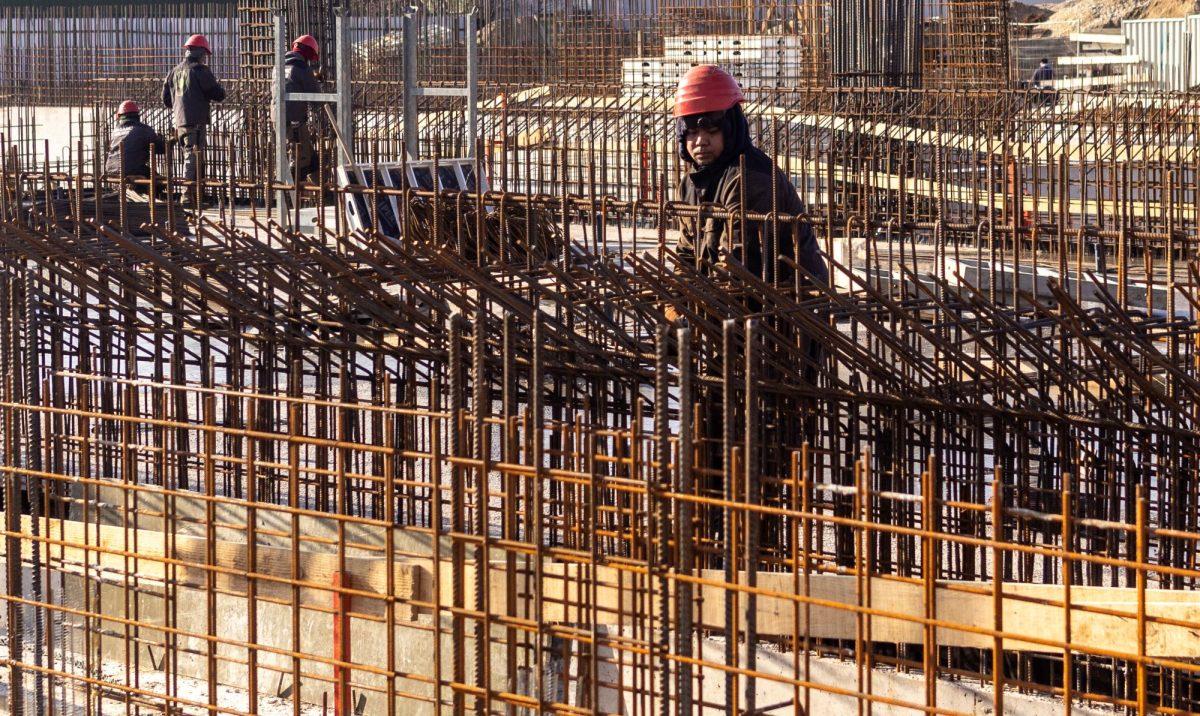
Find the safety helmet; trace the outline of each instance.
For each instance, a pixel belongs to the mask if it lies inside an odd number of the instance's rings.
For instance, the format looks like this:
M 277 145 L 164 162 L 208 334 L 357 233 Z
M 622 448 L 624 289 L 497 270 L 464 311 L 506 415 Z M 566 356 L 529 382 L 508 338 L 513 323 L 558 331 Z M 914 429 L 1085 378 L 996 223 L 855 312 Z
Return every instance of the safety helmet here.
M 727 110 L 744 100 L 744 94 L 734 78 L 726 71 L 715 65 L 699 65 L 690 69 L 679 82 L 675 97 L 673 116 L 677 118 L 702 113 Z
M 293 50 L 301 52 L 308 60 L 316 60 L 319 56 L 320 50 L 319 43 L 312 35 L 306 34 L 295 39 L 292 46 Z
M 120 105 L 116 113 L 116 116 L 120 116 L 128 114 L 135 114 L 140 113 L 140 107 L 135 101 L 129 100 L 125 100 Z
M 211 55 L 212 53 L 207 39 L 204 35 L 198 34 L 194 34 L 184 43 L 184 47 L 190 49 L 202 49 L 207 53 Z

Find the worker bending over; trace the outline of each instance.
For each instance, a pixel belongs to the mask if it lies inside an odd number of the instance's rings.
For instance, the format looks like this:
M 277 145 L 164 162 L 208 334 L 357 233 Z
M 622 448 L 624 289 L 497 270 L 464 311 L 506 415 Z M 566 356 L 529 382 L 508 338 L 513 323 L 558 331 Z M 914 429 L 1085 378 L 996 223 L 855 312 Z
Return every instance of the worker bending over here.
M 288 101 L 285 109 L 286 137 L 291 157 L 291 170 L 294 181 L 311 179 L 319 184 L 318 167 L 312 132 L 309 126 L 310 119 L 309 112 L 310 102 Z M 285 93 L 315 93 L 320 91 L 320 85 L 312 67 L 319 61 L 319 44 L 313 36 L 307 34 L 299 37 L 293 42 L 291 51 L 284 55 L 284 67 Z
M 190 37 L 184 45 L 186 52 L 185 58 L 169 73 L 164 82 L 162 99 L 165 108 L 173 110 L 173 124 L 179 144 L 187 153 L 185 178 L 191 180 L 198 178 L 195 153 L 206 146 L 206 131 L 211 119 L 211 102 L 221 102 L 227 94 L 207 65 L 212 52 L 205 36 L 197 34 Z
M 116 114 L 117 122 L 110 139 L 104 170 L 107 175 L 119 175 L 123 172 L 126 177 L 150 177 L 149 162 L 151 149 L 158 155 L 164 154 L 166 146 L 164 139 L 156 130 L 140 121 L 140 108 L 136 102 L 127 99 L 120 105 Z
M 775 210 L 781 215 L 796 216 L 805 211 L 801 200 L 786 174 L 775 165 L 774 161 L 752 144 L 747 120 L 742 110 L 743 93 L 733 77 L 715 65 L 699 65 L 687 72 L 678 85 L 674 108 L 681 156 L 688 167 L 680 189 L 681 200 L 690 204 L 712 204 L 735 213 L 740 209 L 744 190 L 746 213 L 768 214 Z M 800 226 L 797 248 L 790 225 L 780 224 L 776 241 L 767 242 L 769 226 L 761 221 L 748 221 L 744 232 L 736 219 L 703 218 L 684 221 L 677 250 L 682 259 L 693 263 L 700 271 L 725 253 L 765 280 L 786 287 L 793 284 L 793 270 L 779 257 L 788 256 L 823 282 L 828 280 L 827 266 L 820 255 L 810 225 Z

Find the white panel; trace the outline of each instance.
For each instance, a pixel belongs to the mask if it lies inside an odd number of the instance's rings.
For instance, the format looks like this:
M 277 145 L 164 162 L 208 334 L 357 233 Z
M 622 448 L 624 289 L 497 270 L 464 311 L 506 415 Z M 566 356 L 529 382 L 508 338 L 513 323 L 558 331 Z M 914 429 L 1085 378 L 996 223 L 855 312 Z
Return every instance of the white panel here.
M 1190 15 L 1186 20 L 1189 48 L 1189 71 L 1188 88 L 1200 86 L 1200 15 Z
M 1052 86 L 1057 89 L 1072 89 L 1111 86 L 1121 85 L 1125 83 L 1127 78 L 1124 74 L 1116 74 L 1112 75 L 1099 75 L 1087 77 L 1072 78 L 1060 79 L 1052 81 Z
M 1071 33 L 1068 38 L 1072 42 L 1090 44 L 1125 45 L 1127 41 L 1123 35 L 1106 33 Z
M 1128 64 L 1135 65 L 1142 62 L 1142 57 L 1136 55 L 1086 55 L 1068 56 L 1056 58 L 1056 63 L 1061 66 L 1083 66 Z
M 1142 61 L 1128 69 L 1130 80 L 1144 82 L 1146 86 L 1158 89 L 1176 91 L 1186 90 L 1188 84 L 1188 68 L 1189 42 L 1184 18 L 1133 20 L 1123 21 L 1121 25 L 1122 33 L 1127 39 L 1127 54 L 1137 55 Z

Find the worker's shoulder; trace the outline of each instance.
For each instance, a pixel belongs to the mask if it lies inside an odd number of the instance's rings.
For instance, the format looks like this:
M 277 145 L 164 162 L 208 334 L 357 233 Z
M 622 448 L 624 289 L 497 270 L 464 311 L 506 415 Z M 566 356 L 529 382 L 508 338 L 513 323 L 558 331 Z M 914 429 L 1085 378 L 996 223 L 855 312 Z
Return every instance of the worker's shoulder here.
M 181 76 L 186 76 L 190 77 L 196 71 L 196 67 L 203 67 L 202 64 L 190 62 L 185 58 L 172 68 L 167 75 L 168 80 Z
M 781 172 L 776 163 L 761 150 L 752 147 L 737 161 L 730 165 L 735 172 L 734 176 L 740 180 L 744 169 L 747 181 L 767 180 L 768 184 L 772 180 L 772 175 Z
M 769 194 L 773 186 L 780 192 L 786 192 L 792 189 L 791 183 L 785 173 L 772 161 L 764 156 L 757 158 L 748 157 L 743 167 L 740 163 L 733 165 L 729 183 L 733 185 L 745 184 L 748 195 Z
M 696 184 L 691 171 L 684 171 L 681 174 L 678 186 L 678 190 L 681 200 L 687 203 L 696 203 L 696 198 L 700 193 L 699 187 Z
M 179 72 L 186 72 L 194 74 L 211 74 L 211 69 L 204 63 L 188 58 L 184 58 L 173 68 L 172 73 Z
M 739 167 L 734 167 L 734 172 L 731 178 L 737 181 L 745 181 L 748 187 L 750 186 L 770 188 L 773 176 L 781 173 L 773 166 L 767 167 L 747 165 L 744 170 Z

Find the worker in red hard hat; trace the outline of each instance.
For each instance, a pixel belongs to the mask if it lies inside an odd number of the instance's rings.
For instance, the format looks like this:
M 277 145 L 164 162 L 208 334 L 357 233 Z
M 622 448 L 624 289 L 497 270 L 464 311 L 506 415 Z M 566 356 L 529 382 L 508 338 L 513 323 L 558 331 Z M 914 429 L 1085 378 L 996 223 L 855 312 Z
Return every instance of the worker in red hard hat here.
M 748 122 L 742 108 L 744 93 L 731 75 L 715 65 L 700 65 L 689 70 L 678 84 L 673 111 L 677 127 L 678 147 L 686 169 L 680 188 L 680 198 L 691 205 L 713 205 L 733 218 L 703 217 L 682 221 L 677 251 L 681 262 L 706 273 L 719 261 L 735 262 L 785 293 L 796 290 L 796 273 L 784 256 L 789 258 L 821 282 L 828 282 L 828 271 L 809 225 L 801 223 L 794 232 L 791 223 L 740 219 L 743 209 L 746 214 L 799 216 L 806 211 L 788 176 L 777 167 L 773 160 L 752 144 Z M 763 444 L 798 445 L 813 438 L 816 425 L 813 411 L 801 401 L 763 404 L 760 411 Z M 793 336 L 799 343 L 795 364 L 785 367 L 771 367 L 764 378 L 814 384 L 818 377 L 821 347 L 806 336 Z M 697 394 L 706 440 L 719 445 L 724 435 L 724 396 L 719 389 L 707 384 Z M 705 494 L 723 494 L 726 486 L 718 475 L 729 475 L 721 450 L 707 452 L 709 472 L 704 479 Z M 777 517 L 762 518 L 759 538 L 762 544 L 777 544 L 783 525 Z M 722 510 L 705 507 L 704 519 L 719 542 L 727 538 Z M 758 313 L 764 308 L 758 300 L 746 298 L 745 313 Z M 773 326 L 791 344 L 790 324 L 782 322 Z M 778 498 L 773 486 L 766 485 L 760 498 L 769 502 Z M 709 555 L 709 567 L 723 566 L 723 556 Z M 674 304 L 666 307 L 668 321 L 677 317 Z
M 311 102 L 288 101 L 285 110 L 285 120 L 287 124 L 287 139 L 292 160 L 291 165 L 292 178 L 297 181 L 311 179 L 319 183 L 317 158 L 314 146 L 313 135 L 309 127 Z M 320 91 L 320 83 L 314 71 L 320 57 L 320 45 L 312 35 L 305 34 L 295 39 L 290 50 L 284 57 L 285 92 L 290 93 L 296 92 L 315 93 Z
M 688 169 L 680 188 L 681 200 L 691 204 L 714 204 L 734 212 L 740 209 L 744 191 L 746 213 L 796 215 L 804 213 L 803 203 L 789 179 L 768 156 L 752 145 L 748 123 L 741 106 L 745 96 L 733 76 L 715 65 L 699 65 L 688 71 L 678 84 L 674 106 L 680 154 Z M 802 225 L 796 244 L 790 226 L 781 223 L 776 237 L 767 236 L 770 226 L 760 221 L 748 222 L 744 232 L 735 220 L 707 218 L 683 223 L 678 252 L 682 259 L 693 263 L 698 269 L 727 255 L 767 281 L 786 287 L 794 284 L 793 272 L 783 256 L 791 258 L 823 282 L 828 278 L 827 266 L 819 253 L 811 227 Z
M 197 179 L 196 155 L 206 144 L 206 132 L 211 120 L 211 102 L 222 102 L 226 95 L 226 91 L 207 66 L 212 51 L 206 36 L 197 34 L 190 36 L 184 45 L 186 56 L 167 76 L 163 84 L 162 100 L 165 107 L 173 111 L 173 124 L 177 139 L 187 155 L 185 178 Z
M 150 152 L 161 155 L 165 152 L 166 143 L 163 137 L 151 127 L 140 121 L 140 106 L 132 100 L 125 100 L 119 107 L 116 113 L 116 125 L 111 134 L 104 169 L 105 173 L 111 175 L 119 175 L 123 172 L 126 177 L 149 177 Z

